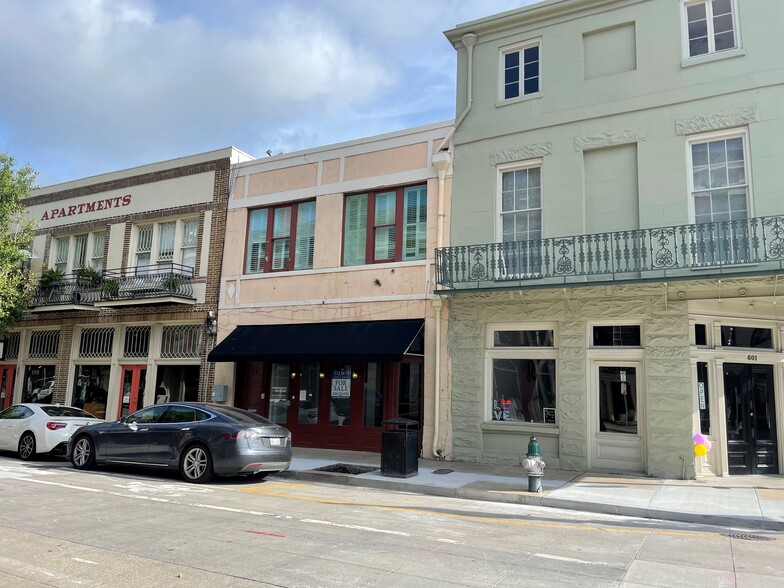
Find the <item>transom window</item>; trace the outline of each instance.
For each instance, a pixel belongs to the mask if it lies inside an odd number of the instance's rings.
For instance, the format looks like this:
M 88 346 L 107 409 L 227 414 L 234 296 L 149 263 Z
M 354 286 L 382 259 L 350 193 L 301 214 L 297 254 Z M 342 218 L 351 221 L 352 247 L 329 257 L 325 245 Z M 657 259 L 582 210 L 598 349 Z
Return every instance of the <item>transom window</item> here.
M 529 423 L 556 426 L 556 404 L 557 374 L 556 370 L 557 350 L 554 346 L 554 330 L 537 326 L 488 325 L 486 356 L 488 411 L 488 420 L 494 422 Z
M 692 57 L 737 48 L 737 37 L 733 6 L 735 0 L 697 0 L 684 2 L 685 16 L 688 44 L 688 56 Z
M 741 135 L 706 140 L 697 138 L 691 141 L 690 150 L 691 155 L 694 214 L 696 223 L 702 223 L 744 219 L 748 217 L 748 179 L 744 143 L 745 135 Z
M 316 201 L 310 201 L 301 203 L 251 210 L 249 216 L 248 240 L 246 264 L 246 273 L 260 273 L 276 271 L 312 269 L 313 265 L 316 212 Z
M 538 165 L 516 169 L 501 170 L 501 234 L 503 242 L 538 240 L 542 238 L 541 169 Z
M 175 221 L 168 221 L 138 226 L 136 230 L 136 245 L 135 249 L 136 267 L 141 268 L 164 264 L 179 264 L 195 269 L 199 228 L 199 222 L 197 218 L 192 218 Z
M 502 100 L 507 100 L 537 93 L 541 91 L 540 74 L 540 42 L 539 40 L 501 50 Z
M 426 258 L 427 236 L 427 185 L 382 190 L 349 196 L 345 199 L 343 264 L 347 266 L 381 262 L 417 260 Z
M 70 273 L 77 269 L 88 267 L 100 272 L 104 269 L 104 260 L 105 231 L 56 237 L 53 246 L 54 254 L 53 267 L 65 274 Z

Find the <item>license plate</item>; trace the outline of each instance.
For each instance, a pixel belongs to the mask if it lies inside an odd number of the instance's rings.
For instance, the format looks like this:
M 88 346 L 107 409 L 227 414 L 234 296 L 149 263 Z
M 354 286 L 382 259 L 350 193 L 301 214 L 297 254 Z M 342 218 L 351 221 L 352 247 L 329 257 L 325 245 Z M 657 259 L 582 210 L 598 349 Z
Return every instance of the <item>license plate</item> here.
M 283 446 L 283 443 L 284 439 L 279 437 L 277 438 L 270 438 L 270 442 L 271 446 Z

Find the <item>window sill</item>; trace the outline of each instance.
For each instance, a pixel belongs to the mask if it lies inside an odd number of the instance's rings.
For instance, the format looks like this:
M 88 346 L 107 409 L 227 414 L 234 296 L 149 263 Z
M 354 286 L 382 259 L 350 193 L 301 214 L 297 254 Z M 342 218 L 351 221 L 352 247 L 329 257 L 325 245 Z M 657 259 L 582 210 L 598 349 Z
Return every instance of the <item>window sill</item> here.
M 690 57 L 682 59 L 681 66 L 683 68 L 690 67 L 696 65 L 702 64 L 735 57 L 745 56 L 745 49 L 740 48 L 711 53 L 694 57 Z
M 560 434 L 560 430 L 557 426 L 522 422 L 518 423 L 503 423 L 495 421 L 496 422 L 486 422 L 482 423 L 481 427 L 484 432 L 496 433 L 527 434 L 531 433 L 543 436 L 551 437 L 555 437 Z
M 386 269 L 392 269 L 409 267 L 426 266 L 432 263 L 432 258 L 417 260 L 346 266 L 328 268 L 306 269 L 268 272 L 250 273 L 243 273 L 239 278 L 240 280 L 261 279 L 269 279 L 283 277 L 332 273 Z
M 496 107 L 501 107 L 526 101 L 543 97 L 543 93 L 544 92 L 540 91 L 535 93 L 525 95 L 509 99 L 504 99 L 496 101 Z

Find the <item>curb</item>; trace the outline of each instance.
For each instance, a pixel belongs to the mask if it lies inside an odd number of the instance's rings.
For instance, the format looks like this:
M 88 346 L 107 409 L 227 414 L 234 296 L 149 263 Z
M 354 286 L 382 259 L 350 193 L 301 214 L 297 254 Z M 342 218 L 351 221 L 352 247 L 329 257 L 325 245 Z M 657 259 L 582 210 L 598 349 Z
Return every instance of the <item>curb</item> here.
M 755 517 L 730 516 L 668 511 L 656 509 L 563 499 L 551 496 L 546 492 L 539 494 L 532 494 L 522 490 L 520 492 L 496 491 L 462 487 L 452 488 L 392 480 L 382 480 L 341 473 L 300 470 L 287 470 L 274 475 L 279 478 L 293 479 L 339 485 L 380 489 L 393 491 L 442 497 L 536 506 L 586 512 L 714 526 L 784 532 L 784 522 Z

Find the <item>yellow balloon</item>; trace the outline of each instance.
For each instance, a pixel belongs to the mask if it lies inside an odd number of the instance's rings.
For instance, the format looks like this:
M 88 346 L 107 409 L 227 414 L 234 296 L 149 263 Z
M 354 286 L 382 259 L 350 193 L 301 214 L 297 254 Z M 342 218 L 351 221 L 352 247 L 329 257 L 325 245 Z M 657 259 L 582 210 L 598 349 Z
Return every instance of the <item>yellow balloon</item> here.
M 694 451 L 695 455 L 700 456 L 704 456 L 707 454 L 708 450 L 707 446 L 704 444 L 695 444 L 694 449 Z

